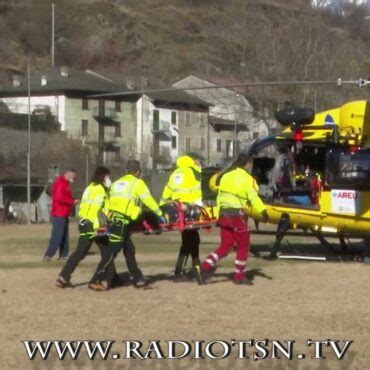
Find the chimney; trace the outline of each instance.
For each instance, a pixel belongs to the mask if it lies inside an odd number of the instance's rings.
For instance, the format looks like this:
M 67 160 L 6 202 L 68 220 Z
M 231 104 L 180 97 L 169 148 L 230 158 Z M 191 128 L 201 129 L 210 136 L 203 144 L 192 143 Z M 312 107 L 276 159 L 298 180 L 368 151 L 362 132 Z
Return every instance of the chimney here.
M 69 77 L 69 68 L 65 66 L 61 66 L 63 67 L 60 67 L 60 73 L 62 77 Z
M 46 86 L 48 81 L 47 82 L 47 77 L 46 75 L 42 75 L 41 78 L 41 86 Z
M 18 75 L 13 75 L 12 78 L 13 87 L 17 87 L 21 86 L 21 77 Z

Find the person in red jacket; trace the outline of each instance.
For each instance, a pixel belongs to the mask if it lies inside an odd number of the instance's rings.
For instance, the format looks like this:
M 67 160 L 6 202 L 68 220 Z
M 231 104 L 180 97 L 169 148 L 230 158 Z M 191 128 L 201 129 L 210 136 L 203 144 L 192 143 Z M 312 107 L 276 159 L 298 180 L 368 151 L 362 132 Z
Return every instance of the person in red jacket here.
M 51 211 L 52 221 L 52 231 L 48 247 L 43 257 L 43 261 L 49 261 L 55 254 L 59 246 L 59 259 L 66 259 L 68 255 L 69 245 L 69 236 L 68 232 L 69 216 L 73 206 L 77 204 L 79 200 L 73 198 L 70 187 L 70 183 L 74 182 L 76 175 L 76 171 L 73 169 L 69 169 L 61 175 L 57 177 L 52 186 L 52 207 Z

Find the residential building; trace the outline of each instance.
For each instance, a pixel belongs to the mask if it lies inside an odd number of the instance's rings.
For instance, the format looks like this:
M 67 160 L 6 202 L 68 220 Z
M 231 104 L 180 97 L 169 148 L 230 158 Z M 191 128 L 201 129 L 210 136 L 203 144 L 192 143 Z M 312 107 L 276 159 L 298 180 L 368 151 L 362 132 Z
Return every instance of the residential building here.
M 122 155 L 130 155 L 135 153 L 131 143 L 135 140 L 134 131 L 131 126 L 132 105 L 129 99 L 113 98 L 106 99 L 88 98 L 93 94 L 99 94 L 122 90 L 124 86 L 118 86 L 113 82 L 91 71 L 82 72 L 63 67 L 51 69 L 31 75 L 30 84 L 30 112 L 34 114 L 46 111 L 52 115 L 62 131 L 65 131 L 69 138 L 80 139 L 89 150 L 92 158 L 95 162 L 112 164 L 117 163 L 121 160 Z M 6 104 L 9 110 L 14 113 L 28 113 L 28 82 L 26 77 L 14 76 L 12 85 L 0 86 L 0 101 Z
M 191 145 L 188 148 L 185 144 L 188 130 L 190 136 L 198 135 L 199 128 L 206 130 L 205 122 L 208 115 L 209 104 L 185 92 L 153 90 L 149 88 L 145 95 L 139 99 L 137 108 L 138 116 L 137 125 L 138 129 L 137 133 L 138 141 L 143 143 L 142 153 L 143 161 L 149 168 L 166 168 L 170 167 L 175 163 L 178 156 L 186 153 L 193 149 L 196 150 L 197 146 Z M 144 107 L 143 122 L 141 122 L 141 105 L 144 101 Z M 139 140 L 142 134 L 144 139 Z M 139 153 L 141 152 L 139 143 Z
M 90 70 L 82 71 L 62 67 L 47 70 L 40 73 L 32 74 L 30 80 L 30 111 L 34 114 L 45 112 L 52 115 L 68 137 L 81 140 L 89 152 L 93 162 L 122 167 L 122 162 L 128 158 L 140 159 L 145 169 L 159 168 L 171 166 L 183 149 L 183 141 L 180 134 L 183 116 L 194 114 L 200 120 L 204 120 L 199 113 L 207 117 L 209 104 L 184 92 L 153 92 L 142 95 L 129 81 L 118 75 L 102 74 Z M 28 113 L 28 82 L 26 77 L 14 76 L 12 85 L 0 86 L 0 100 L 11 113 Z
M 222 165 L 228 161 L 241 151 L 246 149 L 255 138 L 267 136 L 269 129 L 269 125 L 276 123 L 257 118 L 252 104 L 250 99 L 241 93 L 229 88 L 213 88 L 220 84 L 194 75 L 190 75 L 172 84 L 172 86 L 181 89 L 200 87 L 204 89 L 185 90 L 187 93 L 211 104 L 209 111 L 209 131 L 208 135 L 209 151 L 209 165 Z

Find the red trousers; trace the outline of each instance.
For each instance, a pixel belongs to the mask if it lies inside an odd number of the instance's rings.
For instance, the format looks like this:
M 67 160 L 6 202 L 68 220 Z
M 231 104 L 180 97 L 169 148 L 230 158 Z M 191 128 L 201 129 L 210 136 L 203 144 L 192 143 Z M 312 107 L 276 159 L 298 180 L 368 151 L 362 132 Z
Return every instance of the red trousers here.
M 221 229 L 221 243 L 220 247 L 210 254 L 202 264 L 202 269 L 208 271 L 232 250 L 235 245 L 237 246 L 237 250 L 235 262 L 235 271 L 233 279 L 238 281 L 245 279 L 245 268 L 249 253 L 250 235 L 248 227 L 247 218 L 241 215 L 242 216 L 220 217 L 218 223 Z

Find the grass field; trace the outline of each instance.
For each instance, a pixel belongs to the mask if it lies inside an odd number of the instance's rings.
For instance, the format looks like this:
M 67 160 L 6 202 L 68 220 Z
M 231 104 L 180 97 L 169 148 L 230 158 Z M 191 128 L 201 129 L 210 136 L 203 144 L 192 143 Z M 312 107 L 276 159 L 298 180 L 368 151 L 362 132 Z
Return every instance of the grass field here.
M 0 282 L 1 337 L 0 369 L 166 369 L 242 369 L 246 368 L 273 369 L 370 369 L 370 354 L 369 315 L 370 299 L 367 295 L 370 283 L 369 265 L 357 263 L 330 263 L 286 261 L 269 261 L 250 257 L 247 273 L 253 281 L 253 286 L 234 286 L 228 278 L 233 269 L 233 255 L 226 258 L 208 285 L 198 287 L 194 282 L 174 283 L 172 279 L 172 269 L 178 253 L 179 235 L 174 233 L 151 237 L 140 235 L 134 237 L 139 264 L 145 274 L 151 276 L 153 283 L 146 289 L 137 289 L 130 285 L 102 293 L 93 292 L 87 289 L 87 283 L 98 262 L 97 249 L 83 261 L 73 276 L 74 289 L 59 290 L 53 285 L 63 263 L 56 261 L 46 263 L 40 262 L 50 234 L 50 225 L 8 225 L 0 227 Z M 246 340 L 264 338 L 296 341 L 297 353 L 307 353 L 306 360 L 271 359 L 255 362 L 251 359 L 235 360 L 232 356 L 223 360 L 124 360 L 90 361 L 85 358 L 74 361 L 66 358 L 63 362 L 53 357 L 46 361 L 27 359 L 22 340 L 114 340 L 118 342 L 133 339 L 142 341 L 155 340 Z M 314 350 L 305 346 L 306 339 L 329 339 L 350 339 L 354 341 L 344 359 L 338 362 L 327 348 L 328 357 L 324 360 L 310 359 Z M 203 257 L 218 245 L 217 229 L 208 234 L 201 231 L 201 252 Z M 292 247 L 312 248 L 316 246 L 315 240 L 291 236 L 286 239 Z M 254 245 L 263 251 L 273 244 L 273 237 L 256 235 L 252 237 Z M 71 225 L 71 250 L 76 245 L 76 225 Z M 126 268 L 121 255 L 117 259 L 117 271 L 124 272 Z

